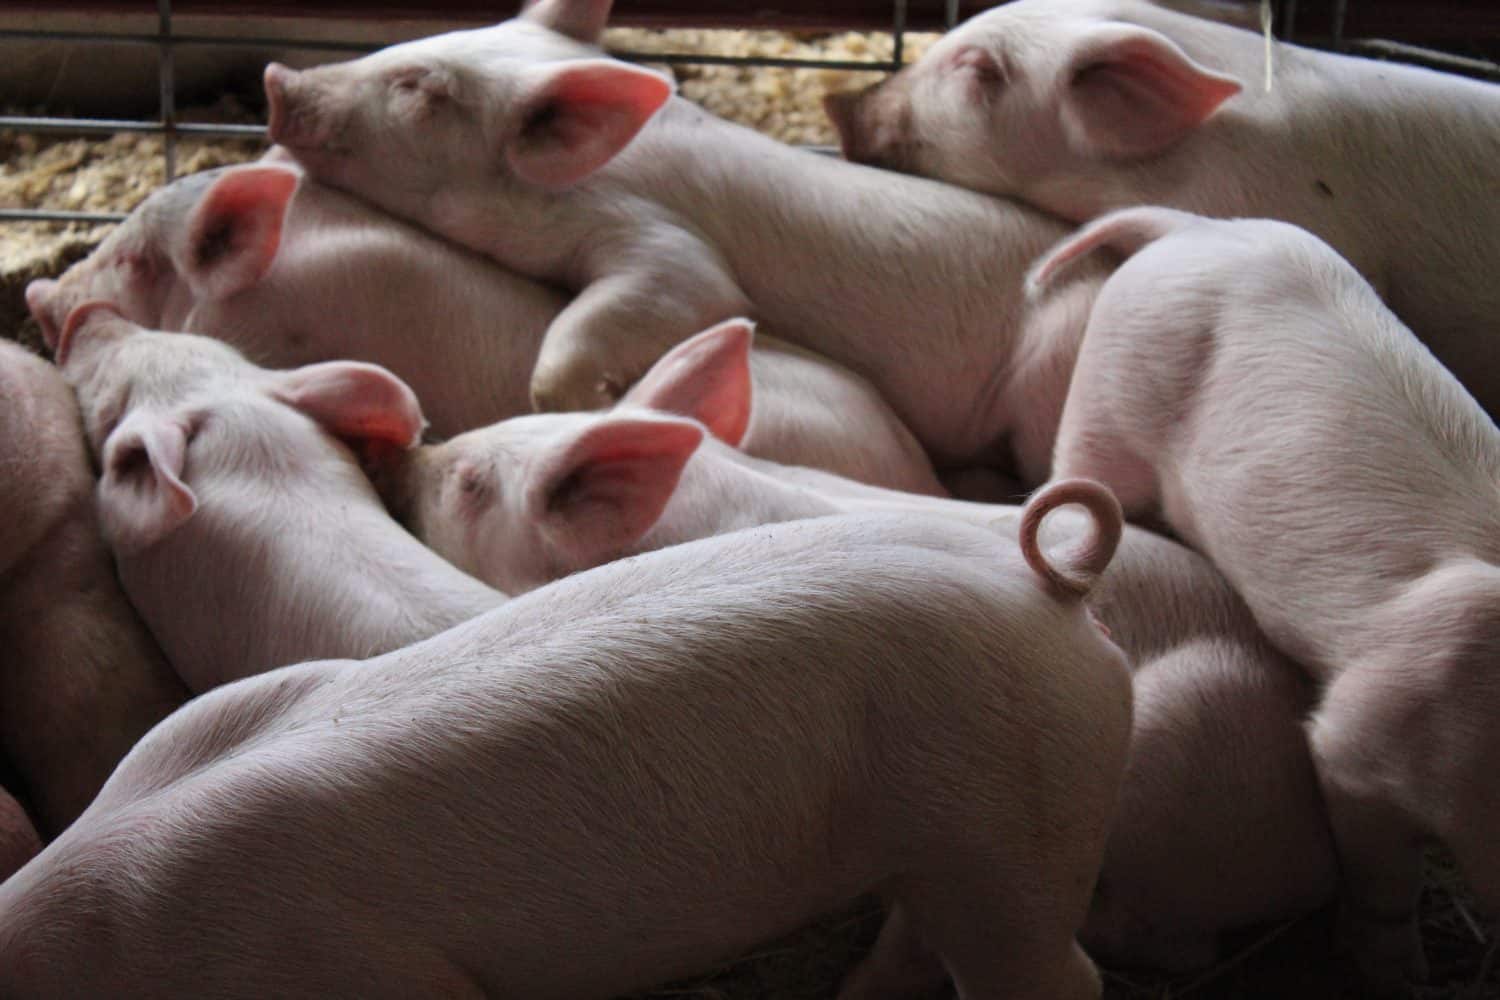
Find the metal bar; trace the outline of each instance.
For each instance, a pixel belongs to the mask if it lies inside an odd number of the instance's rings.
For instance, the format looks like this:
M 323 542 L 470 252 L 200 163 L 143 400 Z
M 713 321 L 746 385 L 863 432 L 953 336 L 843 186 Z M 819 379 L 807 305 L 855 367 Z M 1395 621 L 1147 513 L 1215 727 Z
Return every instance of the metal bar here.
M 0 116 L 0 127 L 43 133 L 106 135 L 121 133 L 162 134 L 167 179 L 174 177 L 176 144 L 186 136 L 265 140 L 265 126 L 177 122 L 173 52 L 182 45 L 284 48 L 342 53 L 374 51 L 381 44 L 204 35 L 176 35 L 172 33 L 173 0 L 157 0 L 158 34 L 118 34 L 63 31 L 0 30 L 0 40 L 106 43 L 158 46 L 161 51 L 160 120 L 75 119 L 58 117 Z M 795 69 L 819 68 L 855 71 L 899 70 L 905 58 L 905 34 L 909 25 L 909 0 L 892 0 L 893 55 L 891 61 L 862 61 L 623 51 L 611 52 L 620 58 L 674 65 L 759 66 Z M 1500 80 L 1500 65 L 1382 40 L 1345 40 L 1348 0 L 1335 0 L 1332 45 L 1336 51 L 1347 48 L 1378 56 L 1391 57 L 1487 79 Z M 121 214 L 39 209 L 0 209 L 0 221 L 116 222 L 125 217 Z M 1291 38 L 1295 30 L 1298 0 L 1283 0 L 1284 37 Z M 950 28 L 957 22 L 962 9 L 957 0 L 944 0 L 943 23 Z M 837 152 L 826 147 L 811 147 L 819 152 Z
M 273 37 L 197 35 L 177 35 L 172 39 L 177 46 L 212 47 L 252 47 L 291 48 L 310 51 L 351 52 L 370 52 L 385 47 L 385 43 L 303 40 Z M 153 34 L 0 29 L 0 41 L 29 41 L 140 45 L 153 47 L 162 44 L 161 36 Z
M 893 22 L 892 26 L 893 40 L 893 50 L 892 63 L 898 68 L 903 64 L 904 50 L 904 37 L 907 20 L 907 0 L 893 0 Z
M 125 132 L 153 134 L 163 134 L 163 122 L 152 120 L 73 119 L 52 117 L 0 116 L 0 127 L 32 132 L 89 135 Z M 265 138 L 266 126 L 210 123 L 176 123 L 173 128 L 180 136 Z
M 118 222 L 126 218 L 126 214 L 116 213 L 102 213 L 41 209 L 10 209 L 0 208 L 0 221 L 11 222 L 78 222 L 95 223 Z
M 623 59 L 675 65 L 740 65 L 791 68 L 822 68 L 860 71 L 887 69 L 892 63 L 884 60 L 846 61 L 746 56 L 719 56 L 706 54 L 641 52 L 630 50 L 610 50 L 611 54 Z M 176 47 L 220 46 L 282 48 L 310 51 L 349 52 L 373 51 L 386 46 L 369 43 L 300 41 L 295 39 L 174 35 L 170 43 Z M 158 35 L 117 35 L 70 32 L 15 32 L 0 30 L 0 40 L 55 41 L 94 43 L 123 43 L 155 46 L 164 43 Z
M 172 41 L 171 16 L 171 0 L 158 0 L 158 23 L 160 38 L 159 84 L 160 91 L 159 110 L 163 132 L 164 177 L 166 183 L 170 183 L 176 176 L 175 91 L 174 54 Z
M 1455 55 L 1392 41 L 1376 39 L 1351 40 L 1347 46 L 1349 51 L 1361 54 L 1393 59 L 1477 78 L 1500 82 L 1500 64 L 1486 60 Z
M 851 61 L 749 56 L 718 56 L 705 54 L 640 52 L 628 50 L 609 50 L 610 54 L 622 59 L 639 62 L 653 62 L 669 65 L 707 65 L 746 66 L 780 68 L 805 68 L 838 69 L 857 71 L 880 71 L 892 69 L 896 64 L 886 60 Z

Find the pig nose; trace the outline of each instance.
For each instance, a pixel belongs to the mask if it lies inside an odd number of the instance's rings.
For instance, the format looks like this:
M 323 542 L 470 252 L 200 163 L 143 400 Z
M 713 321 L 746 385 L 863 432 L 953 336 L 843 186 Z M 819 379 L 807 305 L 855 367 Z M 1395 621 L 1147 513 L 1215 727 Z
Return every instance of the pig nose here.
M 283 142 L 288 116 L 286 108 L 288 87 L 296 72 L 281 64 L 272 61 L 266 66 L 263 76 L 263 84 L 267 100 L 268 120 L 268 137 L 274 144 Z
M 827 93 L 823 99 L 823 108 L 839 137 L 842 154 L 846 160 L 857 161 L 858 147 L 858 117 L 857 112 L 861 99 L 862 92 L 845 92 Z
M 53 311 L 59 287 L 57 281 L 50 279 L 37 279 L 28 284 L 25 291 L 25 298 L 29 311 L 40 327 L 45 343 L 50 350 L 56 351 L 60 332 L 60 325 Z

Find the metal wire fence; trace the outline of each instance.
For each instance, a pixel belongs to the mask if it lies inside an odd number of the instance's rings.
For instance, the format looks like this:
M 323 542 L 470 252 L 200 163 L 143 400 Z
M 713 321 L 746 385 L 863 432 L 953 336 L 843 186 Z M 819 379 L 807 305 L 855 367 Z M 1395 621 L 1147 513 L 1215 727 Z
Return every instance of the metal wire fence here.
M 174 31 L 172 0 L 157 0 L 157 31 L 142 33 L 0 29 L 0 42 L 153 46 L 158 52 L 158 115 L 147 119 L 119 119 L 33 115 L 0 115 L 0 129 L 91 136 L 138 133 L 162 136 L 166 181 L 176 177 L 178 145 L 183 138 L 245 138 L 265 140 L 265 126 L 179 121 L 175 72 L 175 54 L 186 47 L 254 48 L 356 55 L 381 47 L 367 42 L 310 40 L 226 34 L 179 34 Z M 688 52 L 613 52 L 623 58 L 672 65 L 738 66 L 890 72 L 902 67 L 908 32 L 908 0 L 892 0 L 889 28 L 893 43 L 891 59 L 862 61 L 718 55 Z M 1500 65 L 1382 40 L 1345 40 L 1349 0 L 1335 0 L 1331 48 L 1409 61 L 1500 81 Z M 0 221 L 111 222 L 123 218 L 122 214 L 0 206 Z M 1279 0 L 1276 33 L 1282 40 L 1297 40 L 1297 0 Z M 959 20 L 960 0 L 944 0 L 943 27 L 951 27 Z

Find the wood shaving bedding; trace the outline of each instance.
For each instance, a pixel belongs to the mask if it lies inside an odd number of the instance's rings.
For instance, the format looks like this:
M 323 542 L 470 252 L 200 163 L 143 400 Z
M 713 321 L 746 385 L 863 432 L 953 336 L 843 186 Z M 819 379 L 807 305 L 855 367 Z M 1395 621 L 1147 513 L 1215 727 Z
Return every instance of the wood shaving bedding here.
M 0 131 L 0 206 L 126 212 L 163 182 L 162 140 L 155 135 L 121 134 L 101 139 L 46 136 Z M 1320 998 L 1354 997 L 1351 975 L 1331 960 L 1332 919 L 1324 913 L 1246 938 L 1219 966 L 1200 975 L 1173 979 L 1157 976 L 1107 976 L 1105 996 L 1114 1000 L 1146 1000 L 1190 993 L 1202 999 L 1263 996 Z M 872 941 L 880 919 L 868 902 L 851 913 L 829 919 L 699 977 L 638 995 L 637 1000 L 810 1000 L 832 996 L 845 969 Z M 687 65 L 673 67 L 682 94 L 713 112 L 789 142 L 829 146 L 837 140 L 820 107 L 824 93 L 857 88 L 880 78 L 880 73 L 827 69 L 785 69 Z M 610 29 L 605 40 L 613 50 L 643 53 L 685 53 L 880 62 L 891 58 L 891 35 L 851 33 L 803 37 L 768 31 Z M 1423 904 L 1424 932 L 1434 972 L 1432 985 L 1415 993 L 1422 1000 L 1441 997 L 1500 998 L 1500 962 L 1493 962 L 1495 944 L 1476 938 L 1450 865 L 1432 862 Z M 56 275 L 89 252 L 113 228 L 106 224 L 4 223 L 0 228 L 0 334 L 37 347 L 41 341 L 24 305 L 24 286 L 35 277 Z M 262 146 L 247 140 L 189 140 L 178 143 L 178 173 L 187 173 L 256 158 Z M 185 119 L 252 124 L 261 118 L 228 98 L 212 108 L 192 110 Z M 915 59 L 937 35 L 907 35 L 905 59 Z

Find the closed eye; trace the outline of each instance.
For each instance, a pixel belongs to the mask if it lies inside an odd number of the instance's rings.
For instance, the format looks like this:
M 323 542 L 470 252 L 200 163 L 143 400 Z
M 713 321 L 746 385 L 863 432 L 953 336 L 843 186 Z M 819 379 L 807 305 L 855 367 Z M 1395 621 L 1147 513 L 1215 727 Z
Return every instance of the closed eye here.
M 451 469 L 450 478 L 451 488 L 455 491 L 457 502 L 466 505 L 477 505 L 487 502 L 491 495 L 494 487 L 493 479 L 487 466 L 465 462 Z

